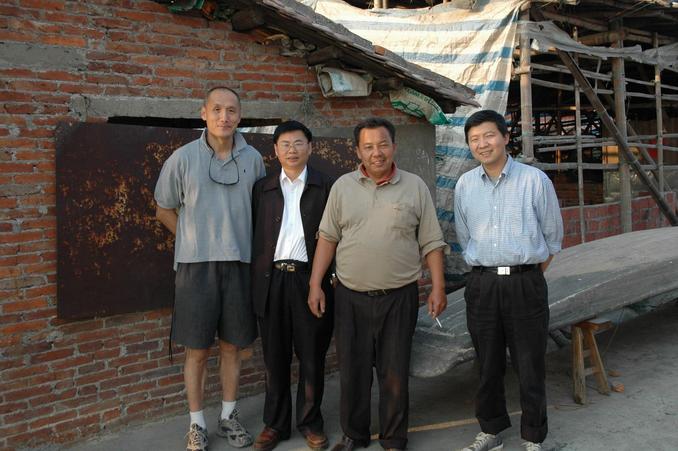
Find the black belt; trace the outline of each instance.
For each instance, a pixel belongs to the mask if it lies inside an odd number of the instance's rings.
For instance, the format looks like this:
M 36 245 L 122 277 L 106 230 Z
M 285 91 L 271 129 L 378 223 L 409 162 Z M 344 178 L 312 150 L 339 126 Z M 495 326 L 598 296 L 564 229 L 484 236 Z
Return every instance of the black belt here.
M 283 272 L 293 272 L 307 270 L 310 268 L 307 262 L 303 262 L 290 260 L 281 260 L 283 261 L 274 262 L 274 268 Z
M 395 291 L 394 289 L 380 289 L 378 290 L 373 290 L 362 292 L 361 293 L 366 295 L 370 297 L 383 296 Z
M 505 266 L 497 266 L 493 267 L 479 266 L 473 266 L 471 271 L 480 272 L 491 272 L 500 275 L 510 275 L 514 273 L 519 273 L 526 272 L 534 270 L 540 266 L 537 264 L 523 264 L 525 265 Z

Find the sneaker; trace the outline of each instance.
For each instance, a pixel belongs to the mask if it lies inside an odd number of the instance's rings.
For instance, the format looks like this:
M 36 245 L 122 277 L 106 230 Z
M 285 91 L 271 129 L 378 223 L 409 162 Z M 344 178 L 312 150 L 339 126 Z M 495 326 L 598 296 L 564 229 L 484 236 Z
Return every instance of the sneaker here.
M 227 419 L 220 419 L 217 431 L 218 436 L 227 438 L 230 446 L 240 448 L 250 446 L 253 442 L 252 436 L 250 434 L 241 424 L 238 420 L 238 412 L 236 408 Z
M 186 451 L 208 451 L 208 443 L 207 430 L 201 427 L 197 424 L 194 423 L 190 425 L 189 432 L 186 434 L 187 438 L 187 442 Z
M 497 435 L 488 434 L 481 431 L 476 437 L 474 442 L 470 445 L 462 449 L 462 451 L 499 451 L 503 449 L 503 443 L 501 437 Z
M 536 443 L 527 441 L 522 443 L 522 447 L 527 451 L 542 451 L 542 447 L 541 443 Z

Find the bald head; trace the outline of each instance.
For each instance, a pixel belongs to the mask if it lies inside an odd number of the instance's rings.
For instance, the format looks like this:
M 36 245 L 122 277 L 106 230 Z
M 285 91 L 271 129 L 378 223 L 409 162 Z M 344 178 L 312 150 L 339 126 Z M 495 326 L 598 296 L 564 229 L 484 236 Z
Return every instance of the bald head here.
M 237 100 L 238 106 L 241 106 L 241 102 L 238 93 L 234 90 L 228 87 L 222 86 L 218 86 L 212 88 L 207 92 L 203 101 L 203 106 L 207 105 L 209 101 L 211 96 L 214 92 L 221 91 L 229 92 L 234 95 Z

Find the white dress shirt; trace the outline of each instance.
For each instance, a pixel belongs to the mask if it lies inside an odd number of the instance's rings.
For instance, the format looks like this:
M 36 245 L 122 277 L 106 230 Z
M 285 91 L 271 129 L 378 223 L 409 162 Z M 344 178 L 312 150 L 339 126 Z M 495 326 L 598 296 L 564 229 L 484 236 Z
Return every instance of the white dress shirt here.
M 294 260 L 308 263 L 308 259 L 300 209 L 300 201 L 305 186 L 307 175 L 307 168 L 305 167 L 301 174 L 293 181 L 289 179 L 283 168 L 281 169 L 280 180 L 280 184 L 284 198 L 284 208 L 280 232 L 278 238 L 274 257 L 274 261 L 285 260 Z

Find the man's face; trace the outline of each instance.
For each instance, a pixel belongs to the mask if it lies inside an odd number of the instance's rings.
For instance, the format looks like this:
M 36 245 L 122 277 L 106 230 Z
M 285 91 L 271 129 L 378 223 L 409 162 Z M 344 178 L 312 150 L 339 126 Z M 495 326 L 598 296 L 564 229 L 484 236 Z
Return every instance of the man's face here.
M 503 136 L 494 122 L 484 122 L 476 126 L 469 128 L 467 137 L 469 146 L 473 156 L 484 166 L 492 168 L 501 165 L 502 168 L 506 158 L 506 146 L 510 140 L 508 134 Z
M 374 179 L 378 180 L 383 178 L 390 174 L 393 162 L 394 154 L 396 150 L 396 146 L 391 139 L 389 132 L 385 127 L 380 127 L 371 129 L 365 128 L 360 131 L 357 149 L 357 154 L 364 166 L 369 176 Z
M 283 169 L 287 172 L 293 172 L 302 171 L 308 160 L 312 151 L 312 145 L 301 130 L 296 130 L 284 133 L 278 137 L 278 141 L 274 145 L 275 153 Z
M 201 109 L 201 117 L 206 123 L 208 133 L 214 137 L 220 139 L 225 139 L 232 138 L 241 119 L 241 111 L 239 102 L 235 94 L 229 91 L 220 89 L 211 93 L 206 102 Z

